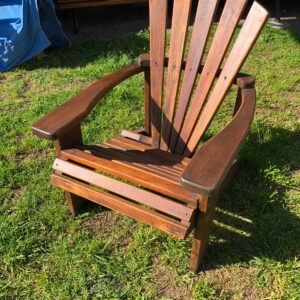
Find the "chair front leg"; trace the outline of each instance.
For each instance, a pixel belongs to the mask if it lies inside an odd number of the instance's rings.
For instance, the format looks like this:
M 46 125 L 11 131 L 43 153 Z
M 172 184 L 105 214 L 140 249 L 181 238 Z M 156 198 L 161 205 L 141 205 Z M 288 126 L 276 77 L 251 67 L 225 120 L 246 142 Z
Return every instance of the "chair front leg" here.
M 190 270 L 195 273 L 199 272 L 198 271 L 204 255 L 208 244 L 211 226 L 213 220 L 216 202 L 216 196 L 212 197 L 208 197 L 200 196 L 199 203 L 198 211 L 196 219 L 196 227 L 195 227 L 193 243 L 190 258 Z
M 80 124 L 79 124 L 66 134 L 54 142 L 55 147 L 56 149 L 57 157 L 61 156 L 60 155 L 61 150 L 68 148 L 73 147 L 77 145 L 82 145 L 83 141 L 82 140 L 82 134 Z M 67 200 L 68 206 L 70 213 L 74 216 L 78 213 L 81 208 L 88 203 L 88 200 L 71 193 L 65 191 L 65 195 Z

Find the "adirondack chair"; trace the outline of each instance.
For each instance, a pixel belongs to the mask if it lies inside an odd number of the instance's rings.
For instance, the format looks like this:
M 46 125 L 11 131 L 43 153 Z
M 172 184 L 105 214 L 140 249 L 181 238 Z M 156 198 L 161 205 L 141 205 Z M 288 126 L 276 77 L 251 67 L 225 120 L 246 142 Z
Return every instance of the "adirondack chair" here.
M 189 46 L 186 45 L 190 11 L 192 0 L 174 0 L 170 41 L 167 52 L 166 48 L 167 0 L 150 0 L 150 54 L 142 54 L 138 61 L 96 81 L 78 94 L 33 124 L 33 132 L 40 137 L 55 141 L 57 156 L 53 166 L 54 172 L 51 177 L 51 183 L 64 190 L 71 213 L 76 214 L 80 207 L 88 200 L 122 213 L 184 240 L 194 228 L 194 236 L 190 260 L 190 270 L 197 273 L 207 245 L 217 199 L 223 186 L 228 180 L 235 169 L 238 153 L 250 127 L 255 107 L 255 97 L 254 78 L 238 72 L 267 20 L 268 12 L 255 1 L 252 6 L 228 56 L 224 59 L 246 4 L 246 0 L 227 0 L 203 66 L 201 63 L 206 50 L 208 37 L 217 7 L 218 0 L 199 0 Z M 85 145 L 82 140 L 80 124 L 103 96 L 115 86 L 128 78 L 144 71 L 144 104 L 145 114 L 144 129 L 140 131 L 131 131 L 125 130 L 119 135 L 100 145 Z M 228 91 L 232 85 L 237 87 L 237 98 L 231 121 L 220 132 L 198 147 L 199 142 L 206 131 Z M 185 48 L 189 49 L 186 60 L 184 60 Z M 126 179 L 121 181 L 115 178 Z

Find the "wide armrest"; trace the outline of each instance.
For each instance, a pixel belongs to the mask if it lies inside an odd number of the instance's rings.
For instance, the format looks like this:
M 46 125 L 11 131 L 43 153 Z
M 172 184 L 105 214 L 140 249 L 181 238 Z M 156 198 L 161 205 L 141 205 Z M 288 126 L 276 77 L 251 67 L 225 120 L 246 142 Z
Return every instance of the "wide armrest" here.
M 38 120 L 32 127 L 34 133 L 40 137 L 50 140 L 56 140 L 82 121 L 89 113 L 98 102 L 108 91 L 121 82 L 130 77 L 143 71 L 143 68 L 137 64 L 131 64 L 117 71 L 98 80 L 90 85 L 82 91 L 45 116 Z
M 182 185 L 191 190 L 205 196 L 209 196 L 217 192 L 226 177 L 235 158 L 249 130 L 254 113 L 255 107 L 255 88 L 241 89 L 241 104 L 237 112 L 229 124 L 220 132 L 201 146 L 183 173 L 181 180 Z

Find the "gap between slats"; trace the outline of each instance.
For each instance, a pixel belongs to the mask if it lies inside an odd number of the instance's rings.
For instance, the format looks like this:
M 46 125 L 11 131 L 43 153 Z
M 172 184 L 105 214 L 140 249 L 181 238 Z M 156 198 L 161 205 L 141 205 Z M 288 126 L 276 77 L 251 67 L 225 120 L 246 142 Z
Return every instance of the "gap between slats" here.
M 134 146 L 127 143 L 127 139 L 120 139 L 120 137 L 117 137 L 105 143 L 105 145 L 110 145 L 114 147 L 118 148 L 127 154 L 140 159 L 151 166 L 155 167 L 156 168 L 163 169 L 163 171 L 171 172 L 171 174 L 175 174 L 180 175 L 185 168 L 181 163 L 178 163 L 171 159 L 162 158 L 149 152 L 150 150 L 141 151 L 137 151 L 135 147 Z
M 167 176 L 169 178 L 173 181 L 179 181 L 182 173 L 183 169 L 179 168 L 160 165 L 164 163 L 157 160 L 155 161 L 149 157 L 146 156 L 145 153 L 141 153 L 134 150 L 126 149 L 117 141 L 111 141 L 101 146 L 108 146 L 109 151 L 120 151 L 116 153 L 122 152 L 120 158 L 122 157 L 126 160 L 127 157 L 131 163 L 142 167 L 147 169 L 151 171 L 152 170 L 163 176 Z
M 254 44 L 268 17 L 268 12 L 256 2 L 254 2 L 239 34 L 227 59 L 223 69 L 211 94 L 196 125 L 185 150 L 185 155 L 189 155 L 193 153 L 199 141 L 212 120 L 228 91 L 234 78 L 241 67 Z
M 137 166 L 126 164 L 120 163 L 116 161 L 112 161 L 86 152 L 78 149 L 66 149 L 61 151 L 61 156 L 65 158 L 87 166 L 121 178 L 125 179 L 149 189 L 170 197 L 189 204 L 196 208 L 197 202 L 194 198 L 193 193 L 186 190 L 178 184 L 176 184 L 159 175 L 155 174 L 152 172 L 146 171 Z
M 191 217 L 192 213 L 194 209 L 161 196 L 117 180 L 95 172 L 73 163 L 59 159 L 56 159 L 53 165 L 53 169 L 93 185 L 98 186 L 104 189 L 129 199 L 140 203 L 148 206 L 177 218 L 185 221 L 189 221 Z
M 151 86 L 150 89 L 150 106 L 151 124 L 152 144 L 154 148 L 159 148 L 160 143 L 161 121 L 161 115 L 163 91 L 164 69 L 164 60 L 165 52 L 166 34 L 167 12 L 167 8 L 168 0 L 150 0 L 149 10 L 150 20 L 150 70 L 151 68 L 150 77 Z
M 197 77 L 198 71 L 204 52 L 205 47 L 219 0 L 199 0 L 193 29 L 192 36 L 184 73 L 182 85 L 180 91 L 180 95 L 178 99 L 178 103 L 174 120 L 172 130 L 170 142 L 170 151 L 174 152 L 177 141 L 179 136 L 186 112 L 187 106 L 191 97 L 194 84 Z
M 181 67 L 184 51 L 186 39 L 189 18 L 191 5 L 191 0 L 174 0 L 170 42 L 169 53 L 169 62 L 167 72 L 165 92 L 165 98 L 163 108 L 163 126 L 162 133 L 160 149 L 167 151 L 169 147 L 169 142 L 171 133 L 176 102 L 181 71 Z
M 88 153 L 91 153 L 107 160 L 112 161 L 118 164 L 126 166 L 133 166 L 143 171 L 155 174 L 155 175 L 163 177 L 171 183 L 179 183 L 179 177 L 174 174 L 165 173 L 161 170 L 157 168 L 153 168 L 143 163 L 138 163 L 137 158 L 133 155 L 129 155 L 125 153 L 125 151 L 115 148 L 111 148 L 112 146 L 108 144 L 101 144 L 103 145 L 92 146 L 94 145 L 88 146 L 78 146 L 78 148 Z
M 159 229 L 165 232 L 170 233 L 179 238 L 184 239 L 188 233 L 190 225 L 188 225 L 167 217 L 154 211 L 148 210 L 135 204 L 110 194 L 101 191 L 91 186 L 82 183 L 78 181 L 62 175 L 52 174 L 51 179 L 52 184 L 64 190 L 80 196 L 98 204 L 120 212 L 130 217 Z
M 194 95 L 189 108 L 186 114 L 177 144 L 175 150 L 175 152 L 182 155 L 183 154 L 187 143 L 192 133 L 196 122 L 202 109 L 204 103 L 212 86 L 214 80 L 217 72 L 229 46 L 231 40 L 241 15 L 246 4 L 247 0 L 227 0 L 220 19 L 216 32 L 209 50 L 208 55 Z

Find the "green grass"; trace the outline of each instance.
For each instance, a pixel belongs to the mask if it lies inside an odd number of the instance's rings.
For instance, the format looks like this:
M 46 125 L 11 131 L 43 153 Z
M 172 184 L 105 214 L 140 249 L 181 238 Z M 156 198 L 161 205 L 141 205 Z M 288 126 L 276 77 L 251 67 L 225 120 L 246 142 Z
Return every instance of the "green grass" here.
M 75 45 L 70 52 L 57 51 L 51 53 L 42 61 L 33 60 L 9 72 L 1 74 L 0 114 L 0 298 L 7 299 L 300 299 L 300 264 L 299 260 L 300 238 L 300 158 L 299 154 L 300 144 L 300 76 L 299 72 L 300 58 L 299 40 L 289 31 L 265 28 L 242 70 L 257 77 L 257 112 L 251 131 L 241 153 L 241 166 L 233 182 L 220 197 L 210 244 L 201 273 L 194 275 L 188 271 L 188 258 L 191 245 L 191 238 L 186 242 L 180 241 L 147 226 L 136 222 L 121 215 L 94 207 L 74 218 L 69 215 L 62 192 L 48 183 L 54 156 L 54 151 L 51 143 L 37 138 L 31 133 L 31 124 L 94 80 L 130 62 L 148 48 L 148 32 L 139 32 L 125 39 L 108 42 L 91 41 L 83 45 Z M 136 76 L 117 87 L 104 98 L 84 124 L 84 137 L 87 142 L 102 141 L 119 132 L 123 128 L 135 128 L 142 125 L 143 105 L 143 76 Z M 219 130 L 233 97 L 229 97 L 209 133 Z

